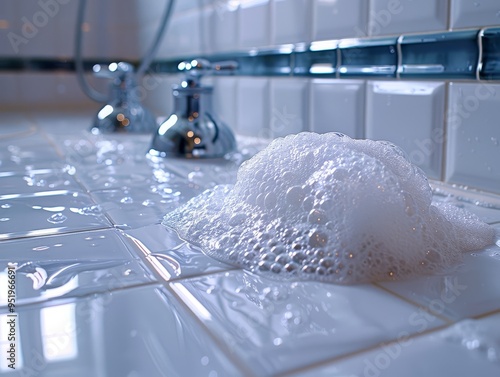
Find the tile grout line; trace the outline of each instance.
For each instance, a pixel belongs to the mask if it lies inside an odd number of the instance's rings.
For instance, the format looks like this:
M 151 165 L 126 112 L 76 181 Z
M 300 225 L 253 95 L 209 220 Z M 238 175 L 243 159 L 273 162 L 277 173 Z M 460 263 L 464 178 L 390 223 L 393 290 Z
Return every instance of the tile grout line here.
M 448 324 L 449 325 L 454 323 L 456 322 L 452 319 L 438 313 L 433 312 L 431 309 L 402 295 L 392 291 L 389 289 L 383 286 L 378 283 L 372 283 L 372 285 L 387 293 L 396 297 L 405 302 L 422 310 L 423 310 L 429 314 L 432 315 Z
M 284 377 L 296 375 L 298 372 L 302 372 L 315 369 L 319 367 L 329 365 L 340 361 L 358 356 L 363 354 L 367 354 L 372 351 L 382 346 L 391 345 L 399 342 L 398 338 L 378 343 L 365 348 L 359 349 L 343 355 L 337 356 L 327 359 L 313 363 L 307 366 L 301 367 L 291 370 L 273 375 L 273 377 Z M 440 331 L 446 328 L 451 326 L 453 324 L 445 324 L 417 333 L 411 334 L 407 337 L 405 337 L 405 341 L 417 339 L 418 338 L 436 332 Z
M 150 286 L 152 287 L 156 286 L 159 287 L 162 285 L 156 281 L 152 281 L 128 286 L 117 287 L 112 289 L 96 291 L 89 293 L 79 295 L 75 295 L 52 297 L 44 300 L 19 304 L 16 303 L 16 312 L 17 308 L 28 309 L 35 309 L 39 306 L 55 303 L 54 307 L 60 304 L 56 301 L 66 301 L 75 299 L 79 299 L 84 300 L 96 295 L 103 295 L 107 293 L 112 293 L 125 291 L 131 289 L 146 287 Z M 0 314 L 7 314 L 1 312 L 3 310 L 9 307 L 0 307 Z
M 231 350 L 227 344 L 215 334 L 211 331 L 209 327 L 200 319 L 196 313 L 191 310 L 191 309 L 179 295 L 173 287 L 169 284 L 165 286 L 168 291 L 172 294 L 178 303 L 182 306 L 189 316 L 191 318 L 196 321 L 204 331 L 212 340 L 219 348 L 223 353 L 244 376 L 251 377 L 257 377 L 249 367 L 237 356 L 232 353 Z

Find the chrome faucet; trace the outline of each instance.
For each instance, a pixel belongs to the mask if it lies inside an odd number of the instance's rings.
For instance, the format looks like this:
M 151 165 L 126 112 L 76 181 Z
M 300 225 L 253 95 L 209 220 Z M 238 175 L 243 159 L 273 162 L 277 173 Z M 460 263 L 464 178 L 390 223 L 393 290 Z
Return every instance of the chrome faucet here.
M 121 62 L 117 63 L 112 63 L 107 66 L 95 65 L 93 68 L 95 76 L 111 79 L 110 92 L 108 103 L 101 108 L 95 118 L 91 130 L 93 134 L 100 133 L 125 132 L 138 133 L 152 133 L 157 129 L 157 124 L 154 117 L 151 112 L 141 105 L 138 95 L 136 77 L 133 66 L 130 63 Z
M 236 141 L 231 129 L 217 118 L 212 109 L 212 87 L 201 85 L 201 78 L 209 74 L 215 74 L 222 71 L 229 71 L 237 69 L 237 63 L 231 61 L 212 63 L 203 59 L 194 59 L 196 60 L 181 62 L 178 66 L 179 71 L 185 72 L 185 77 L 181 84 L 173 86 L 174 110 L 168 119 L 161 124 L 154 135 L 149 153 L 153 156 L 166 157 L 201 158 L 215 158 L 222 157 L 227 153 L 236 149 Z

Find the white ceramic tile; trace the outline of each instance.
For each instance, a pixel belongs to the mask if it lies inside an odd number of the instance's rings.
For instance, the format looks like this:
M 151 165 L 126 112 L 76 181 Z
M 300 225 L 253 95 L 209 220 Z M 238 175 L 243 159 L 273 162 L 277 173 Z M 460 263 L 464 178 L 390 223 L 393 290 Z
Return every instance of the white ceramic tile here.
M 364 37 L 368 35 L 367 31 L 368 9 L 368 1 L 362 0 L 339 0 L 335 1 L 327 0 L 313 0 L 312 23 L 312 40 L 324 40 L 341 38 L 346 37 Z
M 439 0 L 421 0 L 417 1 L 409 0 L 371 0 L 370 7 L 368 33 L 372 36 L 412 32 L 443 31 L 447 29 L 447 22 L 448 2 Z
M 13 33 L 18 36 L 22 36 L 17 26 L 18 22 L 17 17 L 17 0 L 6 0 L 1 2 L 0 3 L 0 56 L 13 56 L 16 54 L 13 47 L 18 45 L 19 38 L 18 38 L 11 33 Z
M 180 239 L 175 231 L 165 227 L 160 224 L 156 224 L 137 229 L 124 231 L 130 238 L 130 242 L 142 245 L 142 255 L 150 269 L 156 271 L 158 275 L 166 281 L 194 276 L 207 273 L 227 270 L 234 268 L 205 255 L 198 249 Z
M 500 3 L 495 0 L 470 1 L 466 0 L 451 0 L 451 16 L 450 24 L 451 28 L 479 27 L 488 26 L 488 25 L 493 26 L 500 24 Z
M 270 37 L 270 29 L 271 25 L 270 18 L 270 0 L 240 0 L 239 17 L 238 28 L 239 48 L 259 48 L 269 46 L 271 42 Z
M 272 281 L 239 271 L 234 271 L 192 279 L 170 284 L 172 288 L 205 325 L 238 357 L 252 369 L 255 375 L 275 375 L 309 364 L 345 354 L 395 338 L 404 332 L 408 334 L 423 331 L 415 322 L 424 320 L 415 307 L 369 285 L 343 286 L 314 283 L 296 283 Z M 441 324 L 441 320 L 431 317 L 425 324 L 425 330 Z
M 257 136 L 267 138 L 271 136 L 266 128 L 269 123 L 269 79 L 265 78 L 251 78 L 243 77 L 238 79 L 237 90 L 237 107 L 238 121 L 237 132 L 242 135 L 253 136 Z
M 391 377 L 406 376 L 414 377 L 425 376 L 433 377 L 448 376 L 465 376 L 470 375 L 495 376 L 500 373 L 500 367 L 498 360 L 500 337 L 500 314 L 480 320 L 466 320 L 437 332 L 413 339 L 402 338 L 399 342 L 384 344 L 369 352 L 358 355 L 327 365 L 305 371 L 301 371 L 290 376 L 313 377 L 339 377 L 344 376 L 359 377 L 364 376 L 368 377 L 383 376 Z
M 18 369 L 8 375 L 17 376 L 36 375 L 41 377 L 70 375 L 77 377 L 96 376 L 127 377 L 142 376 L 154 377 L 173 376 L 240 376 L 244 374 L 237 369 L 195 320 L 190 318 L 172 295 L 162 288 L 151 286 L 93 295 L 88 297 L 53 302 L 51 306 L 32 306 L 18 309 L 20 321 L 17 336 L 22 355 L 18 355 Z M 74 345 L 71 353 L 68 349 L 70 344 Z M 20 359 L 24 362 L 21 368 Z
M 50 73 L 30 73 L 26 72 L 19 76 L 18 80 L 19 86 L 20 99 L 24 105 L 30 105 L 35 108 L 49 105 L 53 105 L 56 103 L 54 99 L 56 96 L 56 80 L 54 75 Z M 30 57 L 34 56 L 32 53 Z
M 0 74 L 0 87 L 2 88 L 0 91 L 0 108 L 5 107 L 18 105 L 20 101 L 19 84 L 18 82 L 19 74 L 5 73 Z M 0 51 L 6 51 L 0 48 Z
M 201 13 L 202 12 L 195 8 L 173 14 L 166 34 L 162 40 L 158 52 L 158 58 L 177 57 L 181 57 L 190 56 L 202 53 L 201 40 Z M 156 27 L 153 27 L 154 31 L 151 33 L 155 33 Z M 177 4 L 184 3 L 179 1 Z
M 31 237 L 64 233 L 75 231 L 89 230 L 110 227 L 111 225 L 88 195 L 76 192 L 62 190 L 54 191 L 39 192 L 32 194 L 20 194 L 4 195 L 0 197 L 2 225 L 0 232 L 0 240 L 24 237 Z
M 101 292 L 108 292 L 132 286 L 148 284 L 154 281 L 152 273 L 147 270 L 142 262 L 130 258 L 91 260 L 86 259 L 81 253 L 76 259 L 70 259 L 60 255 L 54 260 L 48 260 L 43 257 L 43 252 L 39 252 L 38 259 L 36 255 L 28 261 L 17 260 L 0 261 L 0 276 L 6 276 L 8 266 L 15 262 L 16 280 L 16 306 L 45 302 L 57 298 L 64 298 L 84 296 Z M 9 304 L 3 297 L 0 301 L 0 307 L 5 308 Z M 12 242 L 7 246 L 15 248 L 23 247 L 27 245 L 17 245 Z M 87 233 L 88 239 L 92 233 Z M 41 239 L 37 239 L 40 245 Z M 101 248 L 101 252 L 107 252 Z
M 34 194 L 38 192 L 45 191 L 69 190 L 74 191 L 81 191 L 81 187 L 75 180 L 73 176 L 71 167 L 67 166 L 56 167 L 57 164 L 52 163 L 51 169 L 28 169 L 23 172 L 0 172 L 0 196 L 12 194 Z
M 18 21 L 16 33 L 20 38 L 14 50 L 19 49 L 19 55 L 33 57 L 53 57 L 57 52 L 55 41 L 57 37 L 58 18 L 60 12 L 56 12 L 50 7 L 46 7 L 44 2 L 18 2 L 17 17 Z
M 340 132 L 354 138 L 362 138 L 364 133 L 365 95 L 365 85 L 363 81 L 355 80 L 315 79 L 311 81 L 310 116 L 310 125 L 311 131 L 322 133 L 335 131 Z
M 280 44 L 305 42 L 309 42 L 310 40 L 310 0 L 272 0 L 272 37 L 271 44 L 275 45 Z
M 237 105 L 237 79 L 233 77 L 217 77 L 214 81 L 213 104 L 214 112 L 228 127 L 234 131 L 236 131 L 237 123 L 237 114 L 238 110 Z
M 157 117 L 168 117 L 174 111 L 173 104 L 172 86 L 181 84 L 182 79 L 182 75 L 177 74 L 171 75 L 164 75 L 152 74 L 154 75 L 145 76 L 141 81 L 141 87 L 145 89 L 140 91 L 144 93 L 142 101 L 143 105 L 152 111 Z
M 308 108 L 307 110 L 309 82 L 305 79 L 275 78 L 271 80 L 271 102 L 269 130 L 273 137 L 281 137 L 290 134 L 295 134 L 307 129 L 307 122 Z
M 389 141 L 397 145 L 405 151 L 411 161 L 422 169 L 431 178 L 439 179 L 441 175 L 441 167 L 444 138 L 444 110 L 445 88 L 444 83 L 432 82 L 386 82 L 380 81 L 367 83 L 366 132 L 366 137 L 370 139 Z
M 96 103 L 87 97 L 80 88 L 75 74 L 69 73 L 58 73 L 54 75 L 55 77 L 55 94 L 54 101 L 58 106 L 60 108 L 66 106 L 70 108 L 81 107 L 95 108 Z
M 483 251 L 466 255 L 462 266 L 455 271 L 441 275 L 427 276 L 408 281 L 383 283 L 382 286 L 427 308 L 433 313 L 457 320 L 477 316 L 500 309 L 500 281 L 499 277 L 500 271 L 500 246 L 494 245 Z
M 223 52 L 231 52 L 237 50 L 238 46 L 238 14 L 239 2 L 235 1 L 214 0 L 213 11 L 211 14 L 210 27 L 212 34 L 212 38 L 211 45 L 214 53 Z
M 449 92 L 448 129 L 446 175 L 446 181 L 471 186 L 500 194 L 500 168 L 496 162 L 500 160 L 500 130 L 497 119 L 500 115 L 500 85 L 481 84 L 451 83 Z

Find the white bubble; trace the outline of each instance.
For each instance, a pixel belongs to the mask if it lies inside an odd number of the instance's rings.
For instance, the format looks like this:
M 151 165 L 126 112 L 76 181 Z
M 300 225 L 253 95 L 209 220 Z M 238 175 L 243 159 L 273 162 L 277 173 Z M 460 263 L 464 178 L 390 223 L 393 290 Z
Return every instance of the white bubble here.
M 265 149 L 241 165 L 235 185 L 216 186 L 165 216 L 163 224 L 176 229 L 182 237 L 199 246 L 209 255 L 221 260 L 256 272 L 278 277 L 326 281 L 336 283 L 355 283 L 401 279 L 417 274 L 426 274 L 441 271 L 461 261 L 464 252 L 481 249 L 494 242 L 494 230 L 475 216 L 451 204 L 433 203 L 431 190 L 423 171 L 410 163 L 405 153 L 391 143 L 352 139 L 332 133 L 327 134 L 302 133 L 275 140 Z

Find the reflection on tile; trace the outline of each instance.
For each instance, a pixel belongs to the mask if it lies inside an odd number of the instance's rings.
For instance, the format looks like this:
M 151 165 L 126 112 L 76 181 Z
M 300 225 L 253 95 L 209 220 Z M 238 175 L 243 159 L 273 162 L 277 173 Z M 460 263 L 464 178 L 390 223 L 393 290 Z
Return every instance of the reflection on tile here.
M 39 169 L 27 168 L 24 172 L 18 171 L 12 172 L 0 171 L 0 196 L 12 194 L 32 194 L 43 191 L 62 190 L 66 190 L 77 191 L 82 189 L 80 185 L 73 179 L 74 171 L 74 166 L 52 163 L 51 168 L 45 169 Z
M 192 279 L 170 284 L 175 292 L 221 341 L 259 375 L 270 375 L 287 371 L 316 362 L 345 354 L 401 336 L 426 330 L 443 323 L 433 316 L 425 317 L 420 310 L 370 285 L 342 286 L 314 283 L 289 283 L 266 280 L 242 271 L 233 271 L 225 273 Z
M 437 0 L 420 0 L 417 2 L 410 0 L 403 1 L 385 0 L 372 0 L 370 3 L 369 32 L 371 36 L 409 32 L 426 31 L 436 31 L 445 30 L 447 26 L 448 6 L 448 2 Z
M 205 255 L 198 249 L 192 246 L 179 238 L 176 232 L 159 224 L 136 229 L 125 231 L 125 234 L 131 237 L 131 242 L 136 244 L 140 243 L 144 246 L 143 251 L 143 255 L 148 263 L 166 280 L 189 277 L 207 273 L 228 270 L 234 268 Z
M 56 297 L 72 297 L 97 292 L 101 292 L 129 286 L 151 282 L 153 277 L 138 260 L 138 250 L 128 243 L 118 231 L 113 229 L 98 231 L 14 240 L 0 242 L 0 286 L 4 284 L 7 277 L 7 266 L 16 266 L 16 292 L 18 305 L 42 301 Z M 4 297 L 0 297 L 0 306 L 5 306 Z
M 430 377 L 453 376 L 500 376 L 500 326 L 500 314 L 480 320 L 465 320 L 438 332 L 413 339 L 403 339 L 399 342 L 384 345 L 368 352 L 324 366 L 290 375 L 297 377 L 343 377 L 380 376 L 395 377 L 404 376 L 415 377 L 426 376 Z
M 243 375 L 221 351 L 193 319 L 189 317 L 172 296 L 165 289 L 152 286 L 94 295 L 90 297 L 62 301 L 49 307 L 39 305 L 19 310 L 18 344 L 22 350 L 23 367 L 8 375 L 13 376 L 25 376 L 34 371 L 37 376 L 44 377 L 60 375 L 82 377 L 93 376 L 128 377 L 139 376 L 157 377 L 168 376 L 238 376 Z M 57 317 L 59 325 L 52 320 Z M 71 344 L 77 345 L 68 350 Z
M 364 133 L 364 128 L 365 86 L 363 81 L 357 80 L 315 79 L 311 83 L 311 108 L 310 112 L 311 124 L 311 130 L 318 133 L 333 132 L 341 132 L 353 138 L 362 138 Z
M 483 251 L 466 255 L 463 265 L 454 272 L 443 275 L 424 276 L 413 280 L 398 282 L 389 282 L 380 284 L 385 288 L 419 304 L 428 308 L 434 313 L 456 320 L 474 316 L 500 309 L 500 247 L 495 245 Z
M 16 270 L 16 306 L 41 302 L 51 299 L 83 296 L 100 292 L 107 292 L 131 286 L 141 285 L 153 282 L 154 278 L 139 261 L 130 259 L 88 260 L 81 258 L 71 260 L 63 258 L 55 261 L 51 261 L 36 259 L 26 262 L 17 261 L 14 265 Z M 8 263 L 0 262 L 0 281 L 6 284 Z M 6 297 L 0 297 L 0 307 L 7 307 Z
M 446 170 L 446 182 L 467 185 L 500 194 L 500 168 L 497 162 L 500 155 L 500 133 L 497 120 L 500 115 L 500 85 L 484 84 L 450 83 L 450 110 L 447 118 L 448 124 Z
M 122 229 L 136 228 L 159 223 L 167 212 L 171 211 L 179 206 L 181 196 L 181 192 L 166 186 L 161 190 L 155 187 L 159 192 L 153 192 L 147 188 L 132 188 L 114 189 L 93 191 L 91 195 L 110 219 L 114 225 Z
M 60 190 L 39 192 L 32 194 L 14 195 L 4 195 L 0 197 L 0 240 L 23 237 L 30 237 L 47 235 L 110 227 L 111 225 L 100 209 L 91 199 L 88 195 L 70 191 Z

